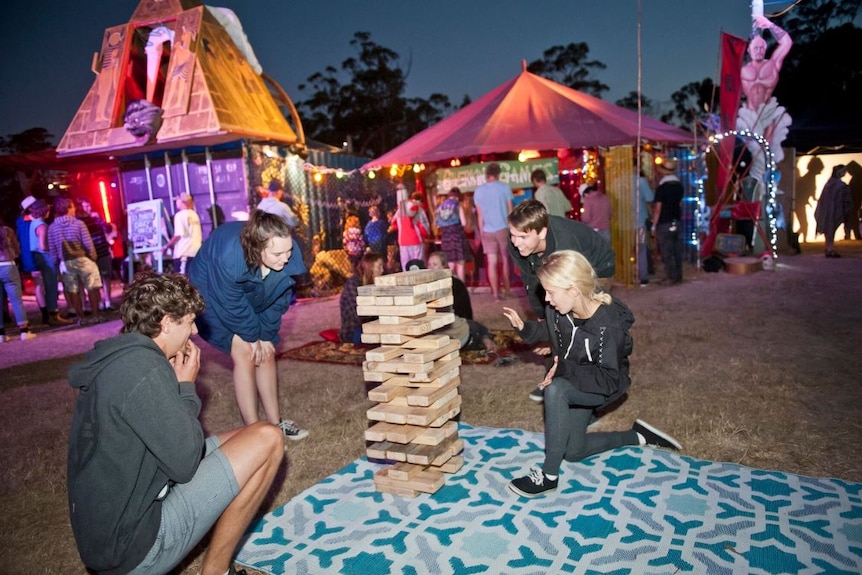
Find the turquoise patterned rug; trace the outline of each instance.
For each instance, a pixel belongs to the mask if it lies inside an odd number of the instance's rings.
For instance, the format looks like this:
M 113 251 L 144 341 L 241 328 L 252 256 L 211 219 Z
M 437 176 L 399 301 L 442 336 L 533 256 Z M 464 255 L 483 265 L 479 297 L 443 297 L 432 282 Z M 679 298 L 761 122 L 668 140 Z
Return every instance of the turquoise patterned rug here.
M 753 469 L 734 464 L 698 460 L 664 450 L 631 447 L 614 450 L 576 464 L 563 462 L 560 489 L 546 497 L 524 500 L 507 489 L 507 482 L 543 459 L 543 435 L 511 429 L 475 428 L 461 423 L 459 433 L 465 442 L 465 464 L 436 494 L 405 498 L 375 492 L 372 477 L 381 466 L 361 458 L 300 494 L 253 525 L 237 559 L 240 564 L 271 574 L 423 575 L 428 574 L 705 574 L 862 573 L 862 484 Z

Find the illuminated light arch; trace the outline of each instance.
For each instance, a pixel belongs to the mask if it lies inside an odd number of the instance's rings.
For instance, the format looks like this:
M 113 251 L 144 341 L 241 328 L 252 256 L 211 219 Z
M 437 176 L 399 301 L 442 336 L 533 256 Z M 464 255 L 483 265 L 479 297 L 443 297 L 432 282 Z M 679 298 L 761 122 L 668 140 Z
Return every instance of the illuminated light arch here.
M 723 138 L 731 136 L 754 139 L 760 146 L 764 153 L 766 161 L 765 181 L 767 186 L 765 211 L 769 230 L 770 254 L 773 258 L 777 258 L 777 226 L 776 217 L 777 207 L 775 179 L 776 166 L 773 153 L 768 141 L 760 134 L 747 130 L 728 130 L 720 134 L 716 134 L 710 137 L 710 142 L 717 145 Z M 703 192 L 701 187 L 699 193 Z

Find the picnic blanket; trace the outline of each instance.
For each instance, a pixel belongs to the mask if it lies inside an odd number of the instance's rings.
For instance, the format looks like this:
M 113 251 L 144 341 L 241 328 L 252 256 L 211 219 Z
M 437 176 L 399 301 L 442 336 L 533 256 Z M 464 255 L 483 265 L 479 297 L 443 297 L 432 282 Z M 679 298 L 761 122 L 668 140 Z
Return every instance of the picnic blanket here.
M 465 465 L 435 494 L 406 498 L 375 492 L 372 477 L 380 465 L 360 458 L 252 524 L 237 558 L 239 563 L 270 574 L 502 574 L 595 573 L 635 574 L 704 573 L 715 574 L 862 573 L 862 484 L 754 469 L 735 464 L 706 461 L 659 449 L 626 446 L 574 463 L 563 463 L 558 491 L 533 500 L 517 497 L 506 484 L 543 459 L 543 435 L 519 430 L 461 426 L 458 434 L 465 440 Z

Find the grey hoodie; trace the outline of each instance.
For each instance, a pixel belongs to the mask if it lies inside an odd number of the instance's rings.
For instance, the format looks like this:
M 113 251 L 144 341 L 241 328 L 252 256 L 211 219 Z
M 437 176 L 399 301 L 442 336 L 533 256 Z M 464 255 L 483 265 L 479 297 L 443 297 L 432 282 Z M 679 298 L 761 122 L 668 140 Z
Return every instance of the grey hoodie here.
M 202 405 L 192 382 L 178 382 L 173 368 L 162 351 L 151 338 L 136 332 L 97 342 L 83 362 L 73 365 L 69 371 L 69 383 L 79 392 L 69 438 L 67 481 L 71 523 L 81 557 L 86 566 L 98 573 L 117 574 L 128 572 L 142 561 L 155 541 L 161 518 L 161 502 L 159 495 L 166 485 L 188 482 L 195 474 L 204 452 L 204 432 L 197 418 Z

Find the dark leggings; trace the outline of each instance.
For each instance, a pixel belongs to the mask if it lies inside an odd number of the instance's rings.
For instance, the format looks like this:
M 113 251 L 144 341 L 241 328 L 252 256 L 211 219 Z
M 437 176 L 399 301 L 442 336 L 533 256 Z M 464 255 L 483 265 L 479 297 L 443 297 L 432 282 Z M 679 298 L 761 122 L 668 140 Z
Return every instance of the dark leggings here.
M 545 474 L 557 475 L 563 459 L 572 462 L 579 461 L 591 455 L 626 445 L 639 445 L 636 431 L 586 433 L 595 408 L 603 406 L 607 399 L 604 395 L 583 392 L 566 379 L 557 376 L 544 391 L 545 439 L 545 461 L 542 469 Z

